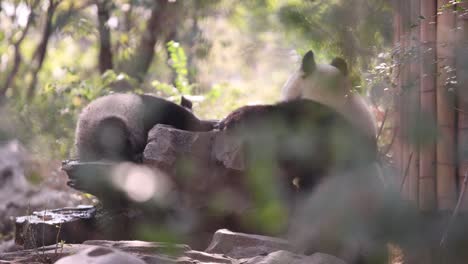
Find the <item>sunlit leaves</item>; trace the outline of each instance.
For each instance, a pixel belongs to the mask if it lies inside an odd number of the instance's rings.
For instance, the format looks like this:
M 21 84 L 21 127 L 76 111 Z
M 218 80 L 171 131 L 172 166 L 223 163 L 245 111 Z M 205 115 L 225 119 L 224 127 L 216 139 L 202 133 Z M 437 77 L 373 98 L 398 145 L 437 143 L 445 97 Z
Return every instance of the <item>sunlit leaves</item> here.
M 187 58 L 184 50 L 180 45 L 180 44 L 174 41 L 167 42 L 167 48 L 170 55 L 170 65 L 176 73 L 175 86 L 180 92 L 182 94 L 191 94 L 191 87 L 188 82 Z
M 91 21 L 87 18 L 81 17 L 77 17 L 68 22 L 62 30 L 62 33 L 68 35 L 73 36 L 71 37 L 76 38 L 85 37 L 90 35 L 94 35 L 98 32 L 95 26 L 92 21 Z

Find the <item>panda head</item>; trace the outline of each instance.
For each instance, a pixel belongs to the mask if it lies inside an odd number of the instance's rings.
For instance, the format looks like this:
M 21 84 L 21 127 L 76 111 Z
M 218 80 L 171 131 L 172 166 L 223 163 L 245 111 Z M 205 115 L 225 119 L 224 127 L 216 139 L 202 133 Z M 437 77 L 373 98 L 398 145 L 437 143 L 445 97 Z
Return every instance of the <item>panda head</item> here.
M 349 73 L 347 64 L 344 59 L 338 57 L 332 60 L 331 64 L 319 64 L 315 61 L 315 57 L 313 51 L 309 51 L 303 56 L 300 68 L 297 71 L 288 81 L 283 88 L 283 99 L 286 100 L 301 98 L 309 99 L 325 103 L 333 98 L 334 99 L 346 96 L 351 91 L 351 83 L 348 76 Z
M 303 78 L 304 78 L 312 74 L 317 71 L 318 67 L 317 63 L 315 61 L 315 57 L 313 51 L 309 50 L 304 56 L 301 63 L 301 70 L 303 74 Z M 347 64 L 343 58 L 337 57 L 332 60 L 333 61 L 329 64 L 336 68 L 344 76 L 348 76 L 348 68 Z
M 300 69 L 303 81 L 311 86 L 309 89 L 319 89 L 323 91 L 338 91 L 343 88 L 350 88 L 348 87 L 343 87 L 346 79 L 348 79 L 348 68 L 347 64 L 344 59 L 338 57 L 334 58 L 330 64 L 316 64 L 314 53 L 310 50 L 304 56 L 302 60 Z

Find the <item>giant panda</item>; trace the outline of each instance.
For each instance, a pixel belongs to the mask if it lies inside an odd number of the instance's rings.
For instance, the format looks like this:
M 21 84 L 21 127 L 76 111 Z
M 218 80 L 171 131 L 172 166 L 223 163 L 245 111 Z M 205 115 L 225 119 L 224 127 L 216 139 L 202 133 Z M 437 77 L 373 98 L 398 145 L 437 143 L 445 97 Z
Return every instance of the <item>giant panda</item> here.
M 203 121 L 199 119 L 187 108 L 191 106 L 184 99 L 181 106 L 159 97 L 147 94 L 142 95 L 126 93 L 114 93 L 97 99 L 93 101 L 83 109 L 78 119 L 75 135 L 75 148 L 80 161 L 110 160 L 115 161 L 139 161 L 139 160 L 147 142 L 147 134 L 152 127 L 157 124 L 165 124 L 181 130 L 198 131 L 210 131 L 213 127 L 213 123 L 209 121 Z
M 277 157 L 281 168 L 289 183 L 293 179 L 300 189 L 308 193 L 325 176 L 338 167 L 345 170 L 351 167 L 362 167 L 369 166 L 382 181 L 382 175 L 377 160 L 376 122 L 365 101 L 360 95 L 352 93 L 346 62 L 340 58 L 335 58 L 331 64 L 316 64 L 313 51 L 308 51 L 303 58 L 301 67 L 291 76 L 282 89 L 282 101 L 272 105 L 261 105 L 245 106 L 236 110 L 219 122 L 218 127 L 223 130 L 234 131 L 243 131 L 243 135 L 250 134 L 249 139 L 257 135 L 255 140 L 250 140 L 247 145 L 256 146 L 252 148 L 255 153 L 267 146 L 275 148 L 273 155 Z M 258 144 L 263 138 L 275 138 L 270 143 Z M 289 146 L 288 142 L 301 141 L 306 143 L 300 144 L 294 143 Z
M 267 176 L 275 176 L 268 180 L 277 181 L 289 201 L 297 193 L 309 194 L 325 177 L 333 173 L 367 166 L 376 160 L 376 148 L 375 139 L 356 127 L 340 113 L 327 105 L 314 101 L 300 98 L 295 100 L 285 101 L 270 105 L 251 105 L 242 107 L 232 112 L 219 122 L 218 128 L 235 137 L 241 138 L 243 143 L 243 156 L 245 160 L 247 174 L 265 171 L 256 167 L 262 167 L 270 171 Z
M 376 121 L 364 99 L 361 95 L 352 92 L 351 85 L 348 74 L 348 68 L 346 62 L 341 58 L 336 58 L 329 64 L 316 64 L 313 51 L 308 51 L 303 58 L 300 68 L 293 73 L 282 88 L 282 101 L 288 101 L 300 98 L 306 99 L 318 102 L 333 108 L 340 113 L 357 127 L 369 135 L 375 137 L 377 133 Z
M 338 57 L 334 58 L 330 64 L 320 64 L 316 63 L 313 51 L 309 50 L 302 59 L 300 68 L 294 72 L 284 85 L 282 89 L 282 101 L 291 101 L 299 98 L 306 99 L 326 105 L 332 108 L 341 114 L 358 129 L 373 139 L 377 156 L 377 127 L 375 118 L 371 111 L 369 106 L 361 95 L 352 91 L 351 82 L 349 78 L 349 72 L 347 64 L 344 59 Z M 376 162 L 372 164 L 372 168 L 379 179 L 385 184 L 385 181 L 379 164 Z

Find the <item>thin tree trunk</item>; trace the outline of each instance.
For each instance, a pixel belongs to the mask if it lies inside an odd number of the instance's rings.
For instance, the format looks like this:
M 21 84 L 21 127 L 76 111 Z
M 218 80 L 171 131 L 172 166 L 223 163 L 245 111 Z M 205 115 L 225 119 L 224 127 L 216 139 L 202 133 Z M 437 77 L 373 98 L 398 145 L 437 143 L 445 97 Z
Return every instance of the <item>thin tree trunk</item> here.
M 0 104 L 3 103 L 7 92 L 8 88 L 12 87 L 15 78 L 18 72 L 22 59 L 21 51 L 20 49 L 21 45 L 27 34 L 34 18 L 34 11 L 39 3 L 41 1 L 37 0 L 32 3 L 30 7 L 31 12 L 28 17 L 26 25 L 17 41 L 13 44 L 14 50 L 13 61 L 13 65 L 11 70 L 7 77 L 5 82 L 0 91 Z
M 33 70 L 32 75 L 32 79 L 28 88 L 27 93 L 27 100 L 29 101 L 33 98 L 38 78 L 38 74 L 43 64 L 45 58 L 50 37 L 52 34 L 52 22 L 55 11 L 58 5 L 60 4 L 61 0 L 53 1 L 55 0 L 49 0 L 49 5 L 47 11 L 46 20 L 43 31 L 42 35 L 41 40 L 33 55 L 32 59 L 33 61 L 32 65 Z
M 100 73 L 104 73 L 104 72 L 113 68 L 113 57 L 111 47 L 111 35 L 109 27 L 106 24 L 110 17 L 110 10 L 109 12 L 111 2 L 107 0 L 98 0 L 96 3 L 97 7 L 98 21 L 98 26 L 100 39 L 99 56 L 99 69 Z
M 436 95 L 435 91 L 436 77 L 436 48 L 435 44 L 436 38 L 436 19 L 437 5 L 436 0 L 423 0 L 421 3 L 421 14 L 422 18 L 420 27 L 421 52 L 420 71 L 420 89 L 421 111 L 425 118 L 422 122 L 430 122 L 430 127 L 435 126 L 436 118 Z M 435 138 L 431 137 L 420 146 L 419 191 L 419 208 L 423 211 L 433 211 L 436 207 L 436 173 L 435 175 L 436 151 Z
M 468 170 L 468 3 L 465 2 L 458 5 L 465 10 L 457 14 L 457 35 L 456 64 L 458 88 L 457 100 L 458 110 L 458 160 L 459 164 L 458 177 L 459 186 L 463 184 L 465 174 Z M 460 210 L 464 211 L 468 211 L 468 195 L 464 195 Z
M 154 47 L 158 40 L 165 40 L 165 34 L 169 33 L 174 31 L 182 10 L 180 1 L 155 0 L 152 8 L 151 15 L 147 23 L 145 32 L 143 34 L 135 54 L 131 62 L 132 67 L 127 70 L 127 74 L 141 82 L 146 74 L 153 60 L 154 54 Z
M 437 112 L 437 117 L 439 137 L 437 143 L 437 163 L 436 167 L 437 177 L 437 190 L 438 210 L 453 210 L 456 202 L 456 177 L 455 154 L 456 139 L 455 130 L 455 105 L 453 84 L 450 84 L 455 73 L 454 50 L 454 41 L 455 17 L 452 8 L 446 8 L 445 5 L 449 4 L 450 0 L 438 0 L 438 8 L 442 10 L 442 14 L 438 15 L 437 30 Z

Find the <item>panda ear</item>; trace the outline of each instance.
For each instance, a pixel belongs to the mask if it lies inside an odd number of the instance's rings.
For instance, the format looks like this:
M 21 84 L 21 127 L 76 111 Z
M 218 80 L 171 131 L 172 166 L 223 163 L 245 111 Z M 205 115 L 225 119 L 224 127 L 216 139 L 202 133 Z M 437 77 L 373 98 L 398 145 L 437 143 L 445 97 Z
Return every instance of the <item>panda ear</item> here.
M 189 110 L 192 110 L 192 105 L 193 105 L 192 101 L 187 98 L 184 96 L 182 96 L 181 99 L 180 105 L 185 108 Z
M 331 65 L 337 68 L 344 76 L 348 76 L 348 67 L 346 62 L 343 58 L 337 57 L 332 60 Z
M 304 74 L 303 77 L 305 77 L 310 74 L 314 72 L 316 68 L 316 64 L 314 56 L 314 54 L 310 49 L 304 56 L 302 60 L 301 69 L 302 70 Z

